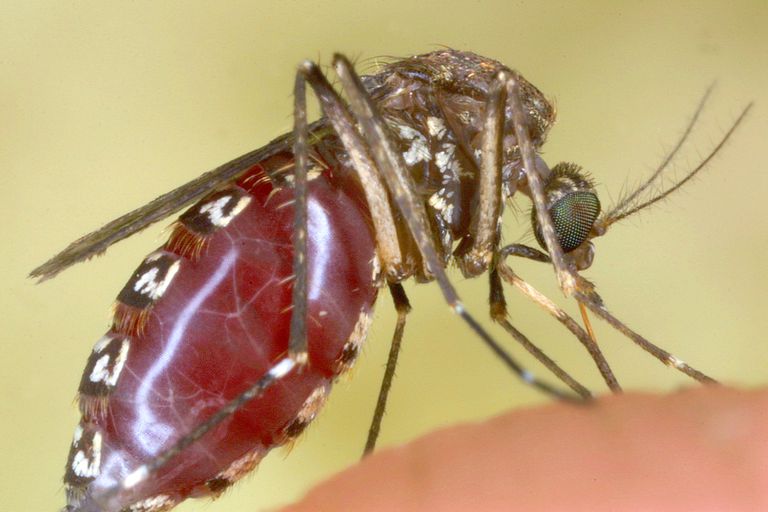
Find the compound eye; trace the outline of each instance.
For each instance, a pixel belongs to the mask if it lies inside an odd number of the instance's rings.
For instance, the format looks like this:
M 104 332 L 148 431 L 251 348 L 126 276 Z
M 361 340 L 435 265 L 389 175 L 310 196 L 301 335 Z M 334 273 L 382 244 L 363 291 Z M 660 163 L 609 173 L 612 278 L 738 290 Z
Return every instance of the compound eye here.
M 600 212 L 600 202 L 589 180 L 581 174 L 580 169 L 573 164 L 559 164 L 552 169 L 553 177 L 546 186 L 545 191 L 549 212 L 552 218 L 556 235 L 563 251 L 567 253 L 579 247 L 587 238 Z M 532 213 L 532 222 L 537 240 L 542 248 L 546 247 L 539 223 L 534 209 Z

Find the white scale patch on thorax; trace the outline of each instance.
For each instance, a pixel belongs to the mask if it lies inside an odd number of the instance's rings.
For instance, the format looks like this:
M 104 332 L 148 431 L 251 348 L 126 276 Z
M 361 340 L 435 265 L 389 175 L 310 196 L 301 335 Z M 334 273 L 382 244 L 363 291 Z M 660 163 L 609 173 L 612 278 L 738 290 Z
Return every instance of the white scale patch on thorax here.
M 435 137 L 439 140 L 443 138 L 446 133 L 446 128 L 443 119 L 437 117 L 429 116 L 427 120 L 428 129 L 430 136 Z
M 454 208 L 453 201 L 454 192 L 450 190 L 451 186 L 456 184 L 459 179 L 460 168 L 455 156 L 456 146 L 450 142 L 442 142 L 440 150 L 435 153 L 435 163 L 441 175 L 441 188 L 431 195 L 428 202 L 436 211 L 440 213 L 446 223 L 451 225 Z
M 442 175 L 444 183 L 453 180 L 458 180 L 461 169 L 458 161 L 456 157 L 456 144 L 449 141 L 443 141 L 440 146 L 440 150 L 435 153 L 435 162 Z
M 402 140 L 411 142 L 409 148 L 403 153 L 403 157 L 407 166 L 412 166 L 421 161 L 430 161 L 432 157 L 426 137 L 417 130 L 407 125 L 396 125 Z
M 446 201 L 438 191 L 430 196 L 428 203 L 436 210 L 441 212 L 446 209 Z
M 454 212 L 454 189 L 458 186 L 460 171 L 460 166 L 456 156 L 456 144 L 452 139 L 443 119 L 436 116 L 428 116 L 426 122 L 429 139 L 419 131 L 408 125 L 393 122 L 389 125 L 398 133 L 401 140 L 405 142 L 410 141 L 410 145 L 403 155 L 406 165 L 412 166 L 420 162 L 428 162 L 433 160 L 440 174 L 441 185 L 439 189 L 429 197 L 428 203 L 440 216 L 446 229 L 442 230 L 443 245 L 448 248 L 452 243 L 452 235 L 447 226 L 451 226 Z M 438 145 L 439 149 L 433 155 L 430 140 Z

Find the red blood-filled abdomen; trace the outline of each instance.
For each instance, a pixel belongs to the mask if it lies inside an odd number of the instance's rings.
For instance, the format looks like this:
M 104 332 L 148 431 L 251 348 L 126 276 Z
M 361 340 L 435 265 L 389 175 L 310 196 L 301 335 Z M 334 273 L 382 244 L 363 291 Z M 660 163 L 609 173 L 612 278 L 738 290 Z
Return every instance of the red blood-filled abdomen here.
M 72 505 L 121 481 L 126 475 L 173 444 L 257 380 L 286 353 L 291 309 L 293 209 L 291 189 L 275 191 L 258 168 L 229 189 L 212 194 L 185 213 L 168 244 L 143 262 L 119 296 L 113 329 L 97 344 L 85 370 L 80 389 L 83 419 L 76 433 L 67 466 L 68 502 Z M 158 474 L 125 499 L 124 506 L 135 504 L 138 510 L 163 510 L 190 495 L 218 493 L 255 466 L 268 450 L 298 435 L 323 403 L 334 377 L 350 366 L 365 335 L 377 291 L 374 243 L 364 209 L 354 197 L 356 188 L 332 178 L 327 171 L 310 181 L 308 321 L 309 365 L 301 374 L 291 373 L 165 465 Z

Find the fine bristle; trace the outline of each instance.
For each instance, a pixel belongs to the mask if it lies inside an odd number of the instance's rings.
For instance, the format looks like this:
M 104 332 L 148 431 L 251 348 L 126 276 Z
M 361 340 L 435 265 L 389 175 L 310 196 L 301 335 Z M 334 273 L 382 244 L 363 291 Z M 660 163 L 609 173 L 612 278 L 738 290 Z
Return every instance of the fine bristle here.
M 206 237 L 200 234 L 195 233 L 189 230 L 185 225 L 180 222 L 175 222 L 172 233 L 165 246 L 166 250 L 193 261 L 198 260 L 206 245 Z
M 124 304 L 118 301 L 114 307 L 114 312 L 113 327 L 116 332 L 133 336 L 136 335 L 141 335 L 149 315 L 150 309 L 145 308 L 141 309 Z

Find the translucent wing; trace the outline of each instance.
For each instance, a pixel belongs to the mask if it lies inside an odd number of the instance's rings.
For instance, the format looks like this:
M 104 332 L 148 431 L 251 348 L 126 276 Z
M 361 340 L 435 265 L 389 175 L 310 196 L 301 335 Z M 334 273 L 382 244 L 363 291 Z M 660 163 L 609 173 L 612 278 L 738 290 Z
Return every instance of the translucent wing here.
M 40 282 L 51 278 L 72 265 L 102 253 L 113 244 L 138 232 L 152 224 L 165 218 L 202 197 L 210 191 L 234 179 L 257 163 L 279 152 L 291 149 L 293 139 L 292 134 L 284 134 L 263 147 L 245 154 L 208 172 L 189 182 L 155 199 L 149 203 L 118 218 L 73 242 L 69 246 L 49 260 L 31 271 L 30 277 L 39 278 Z M 312 132 L 321 128 L 325 120 L 320 120 L 309 126 Z

